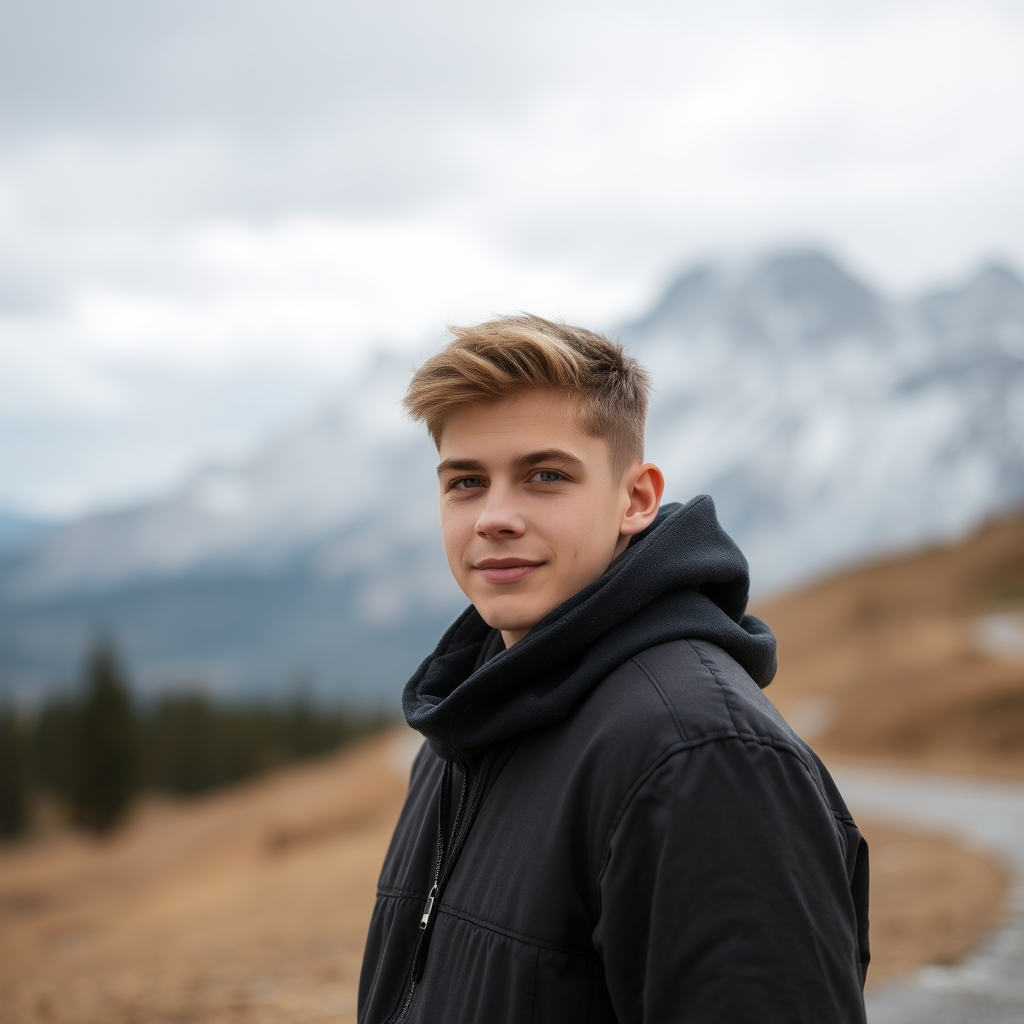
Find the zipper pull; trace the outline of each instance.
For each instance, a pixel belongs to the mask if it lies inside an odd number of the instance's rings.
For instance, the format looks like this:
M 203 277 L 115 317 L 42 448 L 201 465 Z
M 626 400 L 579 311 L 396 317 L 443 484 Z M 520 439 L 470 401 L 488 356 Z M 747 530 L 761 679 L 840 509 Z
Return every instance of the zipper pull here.
M 424 909 L 419 926 L 421 930 L 426 929 L 430 920 L 438 891 L 438 885 L 435 883 L 429 893 Z

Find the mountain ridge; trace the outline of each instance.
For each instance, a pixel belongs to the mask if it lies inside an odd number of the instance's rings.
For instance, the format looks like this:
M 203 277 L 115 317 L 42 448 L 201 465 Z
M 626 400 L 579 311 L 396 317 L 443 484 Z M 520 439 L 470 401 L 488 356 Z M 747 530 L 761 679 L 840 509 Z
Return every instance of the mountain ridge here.
M 667 500 L 711 493 L 722 521 L 750 558 L 755 591 L 774 591 L 862 558 L 954 536 L 1024 500 L 1024 281 L 1005 263 L 983 266 L 962 281 L 896 300 L 854 276 L 824 250 L 801 249 L 729 266 L 705 262 L 680 274 L 646 315 L 624 323 L 617 333 L 652 372 L 655 384 L 648 435 L 649 457 L 663 466 L 669 483 Z M 13 553 L 0 551 L 0 688 L 28 692 L 70 677 L 89 634 L 103 627 L 119 637 L 145 689 L 189 677 L 231 689 L 281 687 L 285 677 L 306 671 L 328 692 L 364 700 L 390 699 L 464 599 L 449 576 L 438 536 L 432 446 L 421 430 L 404 420 L 399 403 L 410 369 L 408 359 L 382 355 L 326 409 L 279 437 L 246 463 L 201 469 L 163 500 L 74 522 Z

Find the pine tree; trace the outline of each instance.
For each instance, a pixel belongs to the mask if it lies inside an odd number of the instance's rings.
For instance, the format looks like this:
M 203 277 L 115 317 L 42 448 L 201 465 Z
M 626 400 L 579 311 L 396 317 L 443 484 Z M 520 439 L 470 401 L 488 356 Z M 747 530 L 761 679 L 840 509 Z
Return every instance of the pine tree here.
M 135 794 L 138 781 L 138 766 L 136 725 L 125 676 L 114 648 L 109 642 L 99 641 L 86 660 L 85 691 L 76 729 L 71 787 L 72 808 L 75 819 L 83 826 L 97 833 L 107 833 L 123 819 Z
M 31 732 L 31 760 L 33 781 L 35 785 L 66 802 L 71 800 L 77 730 L 81 700 L 64 694 L 59 694 L 51 698 L 44 704 L 34 722 Z
M 0 709 L 0 838 L 12 838 L 22 833 L 28 827 L 30 811 L 28 751 L 22 724 L 11 709 L 5 707 Z

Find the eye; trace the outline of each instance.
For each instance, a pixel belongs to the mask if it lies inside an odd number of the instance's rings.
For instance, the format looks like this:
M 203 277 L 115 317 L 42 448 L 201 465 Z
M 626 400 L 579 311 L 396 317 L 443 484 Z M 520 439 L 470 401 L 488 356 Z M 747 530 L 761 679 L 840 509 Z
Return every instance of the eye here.
M 481 478 L 477 477 L 463 477 L 455 480 L 449 485 L 449 489 L 463 490 L 476 489 L 485 486 Z
M 536 471 L 531 478 L 531 479 L 541 483 L 555 483 L 560 482 L 566 479 L 563 474 L 555 471 L 545 469 Z

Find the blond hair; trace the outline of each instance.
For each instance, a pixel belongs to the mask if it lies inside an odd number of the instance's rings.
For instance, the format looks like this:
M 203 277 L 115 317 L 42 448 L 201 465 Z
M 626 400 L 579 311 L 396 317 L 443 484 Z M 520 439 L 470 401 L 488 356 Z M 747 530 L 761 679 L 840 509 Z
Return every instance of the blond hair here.
M 446 421 L 454 411 L 515 396 L 531 389 L 548 389 L 566 394 L 574 401 L 579 424 L 586 434 L 609 440 L 614 471 L 619 474 L 633 461 L 642 461 L 650 382 L 648 373 L 637 360 L 627 355 L 622 345 L 591 331 L 524 314 L 501 317 L 475 326 L 449 327 L 450 342 L 415 371 L 402 403 L 412 419 L 424 422 L 438 447 Z

